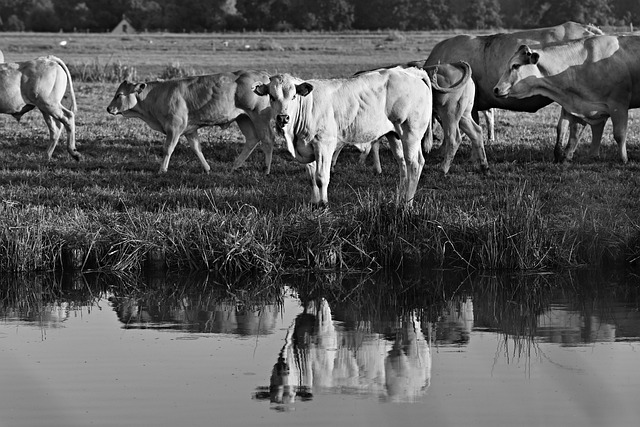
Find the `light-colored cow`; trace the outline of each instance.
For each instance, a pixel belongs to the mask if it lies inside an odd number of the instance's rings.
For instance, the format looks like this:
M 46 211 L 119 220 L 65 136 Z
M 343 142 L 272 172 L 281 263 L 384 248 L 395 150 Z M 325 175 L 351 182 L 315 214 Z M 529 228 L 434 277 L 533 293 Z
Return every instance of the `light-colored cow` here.
M 268 82 L 269 75 L 264 72 L 246 70 L 165 81 L 156 81 L 140 83 L 122 82 L 117 89 L 113 99 L 107 108 L 108 113 L 115 115 L 121 114 L 125 117 L 140 118 L 153 129 L 166 135 L 164 146 L 164 156 L 160 169 L 161 173 L 167 172 L 170 159 L 181 135 L 184 135 L 198 158 L 205 172 L 209 173 L 210 167 L 202 153 L 198 136 L 198 129 L 208 126 L 227 127 L 233 122 L 237 123 L 246 140 L 242 151 L 232 166 L 232 171 L 240 168 L 259 142 L 265 156 L 265 173 L 270 172 L 274 140 L 273 130 L 269 123 L 270 115 L 268 99 L 254 95 L 252 85 L 257 81 Z
M 341 142 L 356 145 L 368 144 L 382 136 L 386 136 L 400 167 L 400 181 L 398 191 L 398 198 L 410 204 L 413 199 L 424 163 L 421 140 L 426 151 L 430 150 L 432 141 L 431 129 L 432 103 L 430 78 L 425 71 L 414 68 L 393 68 L 368 72 L 345 79 L 313 80 L 305 81 L 287 74 L 271 76 L 269 84 L 257 83 L 254 90 L 257 94 L 269 97 L 277 128 L 283 133 L 290 153 L 300 162 L 306 164 L 312 185 L 312 203 L 328 204 L 327 190 L 330 178 L 330 170 L 333 153 Z
M 49 146 L 47 150 L 47 160 L 51 159 L 64 125 L 67 133 L 67 150 L 74 160 L 80 160 L 81 156 L 76 149 L 75 132 L 75 114 L 77 110 L 76 99 L 70 74 L 67 67 L 61 59 L 52 55 L 18 63 L 6 63 L 0 64 L 0 113 L 9 114 L 18 120 L 26 113 L 35 108 L 39 109 L 49 130 Z M 61 103 L 68 86 L 71 102 L 71 109 L 67 108 Z
M 519 99 L 534 96 L 543 96 L 558 102 L 565 110 L 592 125 L 595 134 L 602 135 L 607 118 L 611 117 L 614 136 L 619 148 L 620 157 L 623 163 L 627 162 L 626 140 L 628 121 L 628 109 L 640 107 L 640 36 L 599 36 L 555 45 L 533 48 L 523 45 L 510 58 L 501 77 L 494 88 L 495 96 L 504 99 Z M 592 154 L 597 155 L 599 145 L 592 142 Z
M 479 36 L 467 35 L 458 35 L 436 44 L 425 63 L 427 66 L 460 61 L 467 61 L 472 68 L 476 91 L 473 116 L 478 123 L 478 111 L 497 108 L 515 111 L 534 112 L 550 104 L 553 100 L 542 96 L 519 99 L 511 98 L 496 98 L 493 93 L 493 88 L 498 81 L 512 53 L 522 44 L 547 44 L 579 39 L 590 36 L 604 34 L 597 27 L 571 22 L 567 22 L 556 26 L 515 32 Z M 572 146 L 579 139 L 581 129 L 577 125 L 580 121 L 563 110 L 557 124 L 557 136 L 554 154 L 556 161 L 571 160 L 573 153 L 563 151 L 562 144 L 569 128 L 570 132 L 568 146 Z M 599 140 L 594 129 L 593 141 Z
M 473 149 L 472 158 L 477 161 L 482 171 L 487 172 L 489 168 L 483 142 L 482 130 L 472 117 L 472 112 L 475 94 L 475 85 L 471 77 L 472 73 L 470 67 L 466 62 L 462 62 L 423 67 L 425 60 L 391 66 L 406 68 L 412 67 L 423 68 L 431 78 L 432 82 L 433 106 L 433 115 L 442 125 L 444 137 L 442 143 L 437 152 L 445 157 L 439 166 L 446 175 L 462 140 L 460 131 L 464 132 L 471 140 Z M 362 165 L 367 155 L 372 152 L 374 165 L 376 172 L 381 174 L 381 166 L 379 156 L 379 139 L 364 148 L 359 161 Z M 342 146 L 334 154 L 333 163 L 334 165 Z

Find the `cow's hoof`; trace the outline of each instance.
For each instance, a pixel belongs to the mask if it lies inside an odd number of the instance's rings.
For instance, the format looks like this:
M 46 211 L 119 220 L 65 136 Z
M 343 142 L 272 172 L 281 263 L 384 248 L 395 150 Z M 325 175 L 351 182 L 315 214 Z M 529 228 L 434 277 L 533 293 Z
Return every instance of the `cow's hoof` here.
M 80 162 L 82 159 L 82 155 L 80 153 L 76 152 L 75 152 L 71 154 L 71 156 L 76 162 Z

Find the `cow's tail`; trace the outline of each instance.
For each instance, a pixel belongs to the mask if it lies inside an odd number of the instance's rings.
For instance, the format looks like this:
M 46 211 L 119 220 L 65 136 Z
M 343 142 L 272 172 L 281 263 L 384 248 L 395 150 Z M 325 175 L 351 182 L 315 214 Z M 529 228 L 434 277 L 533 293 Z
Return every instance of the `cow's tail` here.
M 422 139 L 422 148 L 424 153 L 428 153 L 431 151 L 433 144 L 433 121 L 429 119 L 429 124 L 424 135 Z M 415 68 L 415 72 L 420 74 L 420 76 L 423 81 L 429 89 L 429 97 L 432 102 L 432 81 L 428 73 L 423 69 L 419 68 Z
M 424 153 L 427 154 L 431 151 L 433 144 L 433 120 L 430 120 L 429 123 L 428 127 L 422 139 L 422 148 Z
M 448 93 L 456 91 L 460 89 L 464 85 L 465 85 L 471 76 L 472 73 L 470 65 L 464 61 L 458 61 L 460 62 L 449 64 L 463 70 L 463 77 L 457 82 L 453 85 L 448 87 L 442 87 L 438 84 L 437 80 L 438 70 L 438 65 L 430 66 L 424 68 L 431 77 L 431 82 L 433 89 L 441 93 Z
M 66 74 L 72 106 L 71 107 L 71 111 L 75 114 L 77 111 L 77 106 L 75 94 L 72 81 L 70 72 L 68 68 L 64 62 L 59 58 L 50 54 L 47 58 L 55 62 L 63 69 Z

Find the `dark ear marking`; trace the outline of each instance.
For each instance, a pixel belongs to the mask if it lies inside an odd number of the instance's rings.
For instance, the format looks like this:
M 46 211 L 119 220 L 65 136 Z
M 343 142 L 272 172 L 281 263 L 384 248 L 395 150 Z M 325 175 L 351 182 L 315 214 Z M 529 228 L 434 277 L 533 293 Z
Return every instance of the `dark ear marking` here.
M 296 93 L 302 96 L 307 96 L 313 89 L 313 85 L 309 84 L 311 83 L 304 82 L 296 86 Z

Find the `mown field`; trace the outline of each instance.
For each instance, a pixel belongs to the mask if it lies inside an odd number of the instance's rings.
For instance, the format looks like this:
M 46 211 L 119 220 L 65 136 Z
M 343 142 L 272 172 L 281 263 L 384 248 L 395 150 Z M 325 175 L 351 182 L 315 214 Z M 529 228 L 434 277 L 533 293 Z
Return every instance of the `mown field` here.
M 181 73 L 208 73 L 249 68 L 292 73 L 304 77 L 338 77 L 375 66 L 426 58 L 434 43 L 454 33 L 395 33 L 151 35 L 3 34 L 0 45 L 7 61 L 19 61 L 50 53 L 60 57 L 72 68 L 78 105 L 77 142 L 84 160 L 75 163 L 59 145 L 51 162 L 46 162 L 47 131 L 40 113 L 31 112 L 18 123 L 8 115 L 0 116 L 0 271 L 52 271 L 72 264 L 85 270 L 140 271 L 151 265 L 173 271 L 215 271 L 232 278 L 252 273 L 266 275 L 301 269 L 359 269 L 398 268 L 416 262 L 427 266 L 501 270 L 545 270 L 579 266 L 637 265 L 640 254 L 640 135 L 637 111 L 631 114 L 628 165 L 621 165 L 608 124 L 599 160 L 589 158 L 584 140 L 570 166 L 552 163 L 558 105 L 552 105 L 534 114 L 497 112 L 497 141 L 486 146 L 491 173 L 479 174 L 471 163 L 468 142 L 461 148 L 447 177 L 437 170 L 438 159 L 428 155 L 413 208 L 396 207 L 394 194 L 398 170 L 389 152 L 382 149 L 383 174 L 377 177 L 369 166 L 359 166 L 355 150 L 344 149 L 331 179 L 328 210 L 308 206 L 309 190 L 304 166 L 275 154 L 270 176 L 262 174 L 263 154 L 257 149 L 241 172 L 230 173 L 231 164 L 242 148 L 243 140 L 237 126 L 202 130 L 203 151 L 213 170 L 204 175 L 195 156 L 185 144 L 174 152 L 167 174 L 158 175 L 163 137 L 140 121 L 109 116 L 105 109 L 124 75 L 144 80 Z

